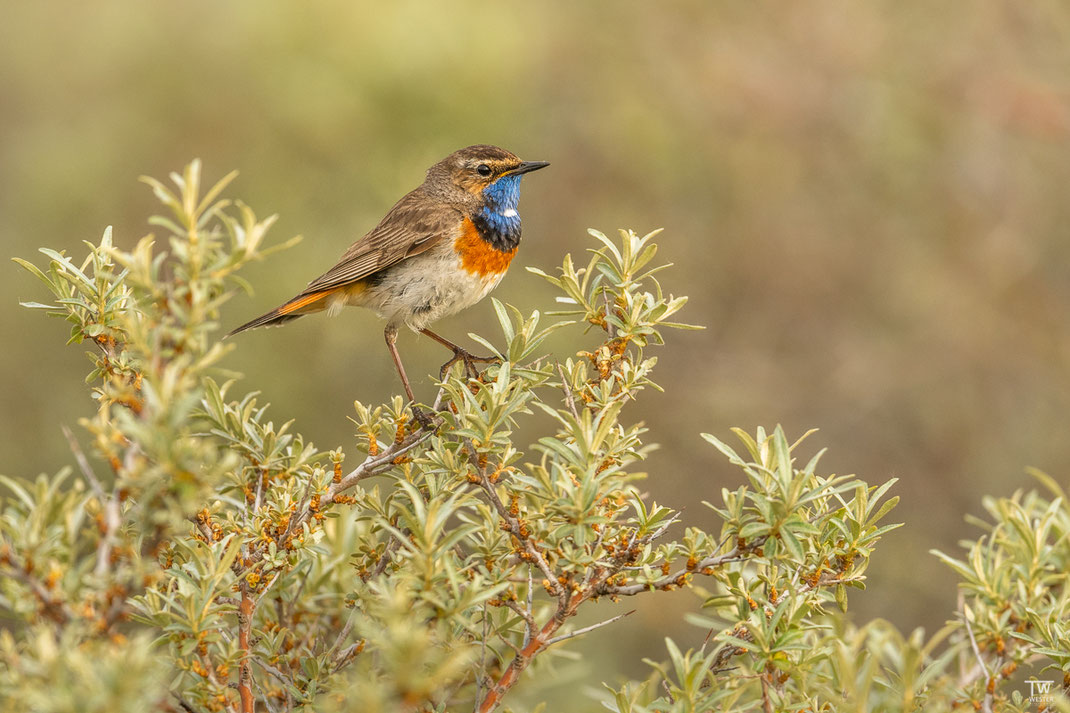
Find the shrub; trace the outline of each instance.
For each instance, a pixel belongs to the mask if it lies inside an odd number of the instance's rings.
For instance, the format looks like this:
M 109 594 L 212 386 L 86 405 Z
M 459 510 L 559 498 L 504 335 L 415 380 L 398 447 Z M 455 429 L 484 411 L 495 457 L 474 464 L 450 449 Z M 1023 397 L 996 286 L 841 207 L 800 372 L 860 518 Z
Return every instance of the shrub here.
M 897 499 L 888 495 L 894 480 L 874 487 L 852 476 L 827 475 L 780 430 L 735 431 L 737 448 L 706 434 L 712 450 L 739 468 L 739 485 L 716 493 L 695 473 L 695 490 L 720 521 L 715 530 L 684 526 L 682 511 L 653 502 L 640 488 L 645 428 L 625 417 L 625 406 L 655 387 L 653 355 L 686 299 L 664 294 L 656 276 L 654 236 L 622 231 L 617 242 L 591 230 L 596 246 L 580 268 L 567 255 L 557 275 L 538 273 L 560 290 L 567 310 L 543 316 L 493 302 L 502 334 L 493 341 L 473 336 L 501 359 L 474 379 L 455 368 L 437 388 L 430 421 L 420 421 L 399 397 L 380 405 L 355 404 L 356 439 L 347 451 L 322 452 L 224 375 L 217 365 L 227 349 L 216 337 L 221 306 L 242 283 L 238 270 L 270 253 L 262 245 L 273 218 L 259 221 L 247 206 L 219 198 L 234 174 L 201 193 L 200 165 L 196 161 L 168 185 L 145 179 L 170 214 L 151 218 L 165 238 L 143 237 L 129 253 L 113 245 L 110 229 L 81 262 L 49 249 L 44 269 L 19 259 L 54 295 L 50 304 L 24 303 L 70 322 L 70 343 L 91 342 L 89 384 L 98 409 L 69 437 L 76 467 L 30 483 L 5 477 L 0 528 L 0 606 L 10 625 L 0 633 L 0 690 L 5 710 L 18 711 L 397 711 L 496 710 L 511 690 L 573 640 L 629 615 L 623 610 L 598 624 L 577 628 L 573 619 L 597 601 L 616 603 L 686 587 L 703 593 L 704 644 L 685 651 L 669 639 L 666 662 L 652 662 L 651 678 L 593 694 L 612 711 L 812 710 L 1025 709 L 1032 704 L 1006 685 L 1016 670 L 1047 663 L 1062 673 L 1051 704 L 1070 669 L 1065 590 L 1070 519 L 1062 492 L 1045 476 L 1052 500 L 1032 492 L 985 503 L 994 521 L 960 561 L 940 554 L 963 578 L 959 617 L 933 638 L 900 634 L 880 620 L 857 628 L 844 616 L 850 590 L 864 587 L 867 566 Z M 547 335 L 570 328 L 587 349 L 564 359 L 542 354 Z M 546 429 L 524 452 L 513 439 L 517 426 Z

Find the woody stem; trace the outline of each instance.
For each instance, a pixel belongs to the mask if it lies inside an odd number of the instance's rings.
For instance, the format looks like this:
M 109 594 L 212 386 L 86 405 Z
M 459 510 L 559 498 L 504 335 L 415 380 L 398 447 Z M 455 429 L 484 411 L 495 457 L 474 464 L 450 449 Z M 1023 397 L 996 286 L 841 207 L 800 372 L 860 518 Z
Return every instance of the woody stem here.
M 239 669 L 238 691 L 240 696 L 242 713 L 255 713 L 255 704 L 251 685 L 252 681 L 250 655 L 251 644 L 250 638 L 254 608 L 254 602 L 248 590 L 248 585 L 243 582 L 241 586 L 242 595 L 238 612 L 239 632 L 238 641 L 242 654 Z
M 554 635 L 567 619 L 575 615 L 576 611 L 586 598 L 584 594 L 578 592 L 571 597 L 566 606 L 560 608 L 529 642 L 517 652 L 504 674 L 490 690 L 480 704 L 478 713 L 490 713 L 497 708 L 506 692 L 517 683 L 521 674 L 536 656 L 549 645 Z

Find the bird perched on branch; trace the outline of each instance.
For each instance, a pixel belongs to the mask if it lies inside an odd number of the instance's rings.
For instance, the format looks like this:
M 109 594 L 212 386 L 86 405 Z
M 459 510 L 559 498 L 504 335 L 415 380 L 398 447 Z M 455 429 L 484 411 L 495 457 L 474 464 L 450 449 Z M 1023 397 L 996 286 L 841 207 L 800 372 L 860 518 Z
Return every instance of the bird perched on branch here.
M 309 283 L 301 293 L 273 310 L 233 330 L 228 336 L 256 327 L 278 325 L 321 310 L 333 314 L 350 304 L 372 309 L 386 320 L 385 340 L 409 400 L 416 401 L 395 343 L 400 325 L 406 325 L 452 350 L 454 356 L 442 368 L 442 375 L 456 361 L 463 361 L 469 374 L 474 371 L 473 363 L 492 360 L 475 356 L 427 328 L 433 322 L 476 304 L 499 284 L 518 249 L 521 236 L 521 221 L 518 211 L 520 183 L 523 175 L 550 165 L 542 161 L 523 161 L 511 152 L 491 145 L 474 145 L 456 151 L 430 168 L 423 183 L 398 201 L 377 226 L 350 247 L 335 266 Z

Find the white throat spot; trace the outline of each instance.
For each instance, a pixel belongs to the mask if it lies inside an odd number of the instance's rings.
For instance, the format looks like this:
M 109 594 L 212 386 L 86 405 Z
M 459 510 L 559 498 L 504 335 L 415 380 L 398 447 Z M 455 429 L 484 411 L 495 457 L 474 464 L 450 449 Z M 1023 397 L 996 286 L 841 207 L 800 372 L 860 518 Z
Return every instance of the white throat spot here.
M 506 218 L 513 218 L 518 216 L 517 210 L 513 208 L 507 208 L 502 211 L 501 215 Z

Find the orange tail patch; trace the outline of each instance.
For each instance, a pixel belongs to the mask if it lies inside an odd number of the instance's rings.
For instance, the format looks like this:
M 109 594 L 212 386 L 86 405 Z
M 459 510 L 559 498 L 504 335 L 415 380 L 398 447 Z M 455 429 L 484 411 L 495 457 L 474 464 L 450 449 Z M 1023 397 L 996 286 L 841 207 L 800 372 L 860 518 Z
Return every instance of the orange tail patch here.
M 504 251 L 498 250 L 480 236 L 477 228 L 470 218 L 465 217 L 462 226 L 462 234 L 454 241 L 454 248 L 461 258 L 463 268 L 470 273 L 480 277 L 495 276 L 505 272 L 516 253 L 516 248 L 510 251 Z
M 314 293 L 297 298 L 278 308 L 278 315 L 284 315 L 289 314 L 315 303 L 332 293 L 335 290 L 328 290 L 326 291 Z

